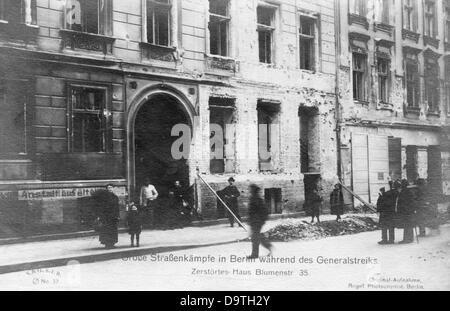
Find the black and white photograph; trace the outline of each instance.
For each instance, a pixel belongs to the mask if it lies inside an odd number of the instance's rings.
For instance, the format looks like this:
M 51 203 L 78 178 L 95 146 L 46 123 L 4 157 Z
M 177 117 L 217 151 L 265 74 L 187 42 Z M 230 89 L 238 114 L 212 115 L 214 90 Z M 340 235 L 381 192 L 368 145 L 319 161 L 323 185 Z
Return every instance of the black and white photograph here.
M 173 302 L 181 308 L 273 307 L 272 291 L 450 291 L 450 0 L 0 0 L 0 291 L 108 291 L 227 292 L 223 298 L 187 294 Z M 252 290 L 258 295 L 234 295 Z

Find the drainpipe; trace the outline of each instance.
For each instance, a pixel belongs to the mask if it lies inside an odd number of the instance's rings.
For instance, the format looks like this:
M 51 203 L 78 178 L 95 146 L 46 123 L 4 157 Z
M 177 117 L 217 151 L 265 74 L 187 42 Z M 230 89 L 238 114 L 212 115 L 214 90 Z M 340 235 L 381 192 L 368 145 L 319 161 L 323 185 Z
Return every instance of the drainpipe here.
M 336 58 L 335 91 L 335 118 L 336 126 L 335 130 L 336 134 L 337 160 L 337 175 L 340 182 L 342 182 L 342 166 L 341 143 L 341 109 L 339 93 L 340 89 L 339 87 L 340 83 L 340 77 L 339 79 L 340 69 L 340 64 L 341 44 L 340 37 L 341 33 L 340 16 L 340 0 L 334 0 L 335 18 L 335 40 L 336 54 Z

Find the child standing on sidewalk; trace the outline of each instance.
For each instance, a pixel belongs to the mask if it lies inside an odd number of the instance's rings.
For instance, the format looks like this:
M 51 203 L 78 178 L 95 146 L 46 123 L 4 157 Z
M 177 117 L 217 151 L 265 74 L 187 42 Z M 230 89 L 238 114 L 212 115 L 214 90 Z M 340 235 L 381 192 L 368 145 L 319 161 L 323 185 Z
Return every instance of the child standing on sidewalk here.
M 131 243 L 131 247 L 134 247 L 134 240 L 136 236 L 136 247 L 139 247 L 140 238 L 140 234 L 142 229 L 142 225 L 141 214 L 138 208 L 134 202 L 131 202 L 128 207 L 127 210 L 127 220 Z

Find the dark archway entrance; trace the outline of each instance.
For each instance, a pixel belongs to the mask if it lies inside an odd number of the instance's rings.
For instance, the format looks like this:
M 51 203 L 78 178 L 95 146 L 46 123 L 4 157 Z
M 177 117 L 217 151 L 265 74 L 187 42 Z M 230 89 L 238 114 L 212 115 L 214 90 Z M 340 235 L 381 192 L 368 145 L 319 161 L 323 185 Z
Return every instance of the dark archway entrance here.
M 161 93 L 152 95 L 150 99 L 141 106 L 137 112 L 134 125 L 135 167 L 135 195 L 139 196 L 139 191 L 146 177 L 150 178 L 152 183 L 160 194 L 160 198 L 166 196 L 170 188 L 176 180 L 180 180 L 184 186 L 189 184 L 189 167 L 186 159 L 176 160 L 172 157 L 171 150 L 172 144 L 179 137 L 175 136 L 171 136 L 171 131 L 174 125 L 179 124 L 190 124 L 189 119 L 178 100 L 170 95 Z

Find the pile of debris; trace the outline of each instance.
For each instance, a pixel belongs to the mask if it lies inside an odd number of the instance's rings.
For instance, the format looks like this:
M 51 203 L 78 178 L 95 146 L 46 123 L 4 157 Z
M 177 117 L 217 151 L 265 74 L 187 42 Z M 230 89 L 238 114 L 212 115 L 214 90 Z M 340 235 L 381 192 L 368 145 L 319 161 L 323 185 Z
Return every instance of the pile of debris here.
M 323 221 L 320 223 L 311 224 L 303 220 L 290 220 L 267 231 L 263 234 L 270 240 L 275 241 L 288 241 L 300 239 L 307 240 L 313 240 L 333 236 L 352 234 L 369 231 L 373 231 L 379 229 L 377 220 L 371 217 L 361 216 L 347 216 L 338 222 L 334 221 Z

